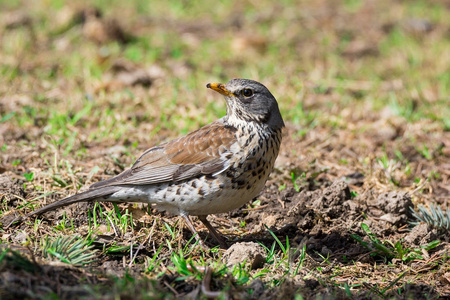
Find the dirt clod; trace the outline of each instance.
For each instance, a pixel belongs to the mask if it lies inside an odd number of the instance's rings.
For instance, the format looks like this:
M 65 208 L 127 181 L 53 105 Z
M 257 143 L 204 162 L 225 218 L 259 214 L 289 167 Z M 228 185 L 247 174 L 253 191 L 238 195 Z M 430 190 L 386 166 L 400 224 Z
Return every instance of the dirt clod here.
M 25 196 L 25 193 L 22 186 L 18 180 L 14 180 L 9 176 L 5 174 L 1 174 L 0 177 L 0 200 L 3 202 L 5 199 L 6 204 L 14 206 L 18 205 L 14 202 L 18 200 L 19 200 Z
M 395 225 L 401 225 L 406 223 L 408 218 L 410 215 L 410 209 L 413 205 L 412 203 L 410 194 L 406 192 L 391 192 L 387 193 L 380 194 L 376 200 L 375 205 L 385 213 L 381 218 Z
M 302 192 L 294 196 L 292 200 L 295 204 L 288 210 L 287 215 L 289 219 L 296 223 L 298 227 L 306 229 L 311 227 L 315 223 L 314 219 L 318 218 L 323 219 L 332 219 L 340 217 L 348 207 L 353 207 L 351 206 L 345 205 L 345 202 L 351 198 L 348 186 L 345 182 L 339 180 L 323 190 L 307 191 Z
M 265 264 L 266 257 L 264 248 L 260 244 L 253 242 L 243 242 L 234 244 L 226 251 L 223 257 L 229 267 L 240 263 L 241 265 L 245 262 L 250 263 L 252 269 L 256 269 L 261 267 Z
M 434 227 L 433 229 L 432 226 L 428 224 L 423 223 L 416 226 L 406 235 L 404 240 L 408 243 L 413 246 L 417 246 L 424 245 L 432 241 L 436 240 L 438 236 L 437 231 Z

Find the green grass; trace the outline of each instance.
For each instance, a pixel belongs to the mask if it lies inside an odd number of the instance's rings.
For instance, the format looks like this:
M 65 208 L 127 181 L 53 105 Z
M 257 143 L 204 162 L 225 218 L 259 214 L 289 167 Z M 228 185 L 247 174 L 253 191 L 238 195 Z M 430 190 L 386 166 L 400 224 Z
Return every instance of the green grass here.
M 92 250 L 94 246 L 91 245 L 93 241 L 89 236 L 84 239 L 78 238 L 75 236 L 71 236 L 61 237 L 61 236 L 50 242 L 48 237 L 42 240 L 41 245 L 42 252 L 48 257 L 51 257 L 67 264 L 78 266 L 88 265 L 93 263 L 97 257 L 96 250 Z
M 422 249 L 428 251 L 436 247 L 440 244 L 439 240 L 434 241 L 415 249 L 409 248 L 403 246 L 401 241 L 393 242 L 389 240 L 381 241 L 376 235 L 372 233 L 368 226 L 364 223 L 361 223 L 361 228 L 366 234 L 369 239 L 369 242 L 364 241 L 361 237 L 355 234 L 351 234 L 350 236 L 367 249 L 372 252 L 369 255 L 382 257 L 386 259 L 390 260 L 394 258 L 407 262 L 415 260 L 424 260 L 424 257 L 422 255 Z

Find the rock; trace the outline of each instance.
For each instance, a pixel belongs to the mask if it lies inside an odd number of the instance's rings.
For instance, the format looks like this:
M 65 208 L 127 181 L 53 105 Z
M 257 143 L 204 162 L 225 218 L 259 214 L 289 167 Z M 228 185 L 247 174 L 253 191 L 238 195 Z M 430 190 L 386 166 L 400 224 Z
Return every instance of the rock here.
M 242 264 L 246 262 L 251 265 L 251 269 L 255 269 L 259 268 L 263 266 L 266 260 L 266 256 L 265 249 L 260 244 L 253 242 L 244 242 L 240 243 L 237 243 L 231 246 L 225 253 L 223 257 L 225 260 L 228 267 L 238 264 Z

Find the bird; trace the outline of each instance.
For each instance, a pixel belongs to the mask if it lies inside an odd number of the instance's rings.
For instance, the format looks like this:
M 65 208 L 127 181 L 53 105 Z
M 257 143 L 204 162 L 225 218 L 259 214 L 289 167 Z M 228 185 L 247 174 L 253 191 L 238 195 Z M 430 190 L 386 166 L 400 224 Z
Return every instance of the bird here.
M 225 96 L 227 115 L 184 136 L 148 149 L 141 155 L 131 167 L 114 177 L 92 184 L 87 191 L 57 201 L 27 214 L 25 218 L 79 202 L 140 202 L 153 205 L 157 209 L 183 217 L 189 229 L 200 243 L 204 245 L 191 221 L 189 216 L 197 216 L 222 248 L 227 248 L 227 243 L 207 220 L 208 215 L 228 212 L 243 205 L 256 197 L 264 187 L 278 155 L 282 138 L 282 130 L 285 126 L 276 99 L 264 85 L 256 81 L 247 79 L 232 79 L 227 84 L 209 83 L 205 86 Z M 15 223 L 21 216 L 10 223 Z

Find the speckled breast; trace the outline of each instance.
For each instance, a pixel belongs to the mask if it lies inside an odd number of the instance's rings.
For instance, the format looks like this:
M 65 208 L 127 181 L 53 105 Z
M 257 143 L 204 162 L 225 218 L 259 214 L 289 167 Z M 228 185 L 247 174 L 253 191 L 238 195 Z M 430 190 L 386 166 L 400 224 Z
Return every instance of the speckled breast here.
M 242 152 L 234 155 L 234 161 L 228 170 L 214 178 L 203 177 L 189 182 L 190 185 L 201 186 L 204 190 L 202 195 L 192 197 L 190 203 L 185 206 L 184 210 L 191 215 L 202 215 L 226 212 L 241 206 L 255 197 L 261 192 L 273 168 L 281 143 L 281 129 L 280 131 L 267 133 L 263 135 L 256 134 L 248 138 L 242 148 Z

